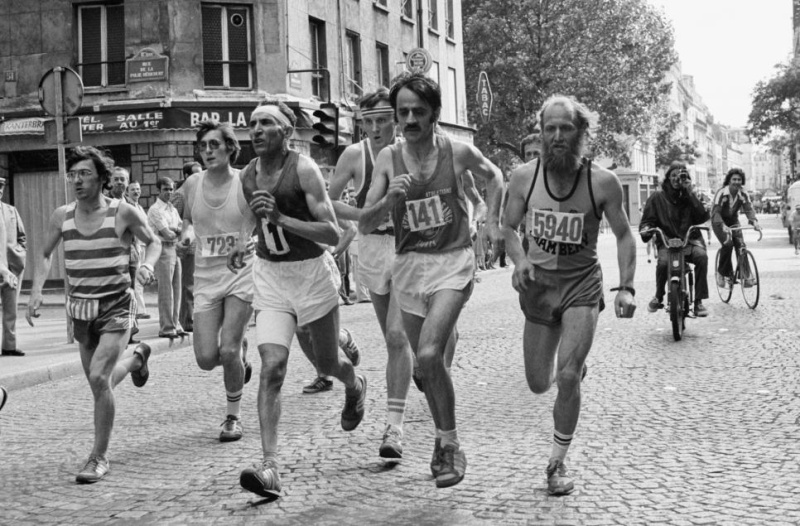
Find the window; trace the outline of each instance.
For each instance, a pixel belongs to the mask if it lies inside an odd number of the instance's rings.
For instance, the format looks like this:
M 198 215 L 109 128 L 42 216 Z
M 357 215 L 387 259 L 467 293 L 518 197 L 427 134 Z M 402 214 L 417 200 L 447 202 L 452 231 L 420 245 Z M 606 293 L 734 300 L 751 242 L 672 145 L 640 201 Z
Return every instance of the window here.
M 78 51 L 79 71 L 86 87 L 102 87 L 125 84 L 125 40 L 124 7 L 122 3 L 78 7 Z
M 317 19 L 309 18 L 309 26 L 311 46 L 311 55 L 312 69 L 322 69 L 327 67 L 325 23 Z M 326 79 L 320 72 L 312 77 L 312 94 L 320 98 L 325 97 L 327 101 L 327 88 Z
M 382 43 L 376 42 L 376 67 L 378 78 L 378 85 L 389 88 L 391 79 L 390 78 L 389 51 L 388 46 Z
M 438 84 L 441 85 L 440 73 L 440 69 L 439 62 L 432 61 L 432 66 L 427 75 Z
M 458 123 L 458 117 L 457 113 L 458 105 L 458 95 L 456 75 L 456 70 L 452 68 L 448 68 L 448 79 L 449 97 L 447 98 L 448 110 L 448 117 L 451 123 Z
M 446 13 L 445 18 L 446 32 L 446 36 L 451 39 L 455 39 L 454 16 L 454 9 L 453 0 L 446 0 Z
M 414 16 L 413 9 L 413 0 L 401 0 L 401 13 L 402 17 L 413 20 Z
M 438 32 L 439 27 L 438 18 L 438 0 L 428 0 L 428 27 Z
M 352 96 L 351 98 L 358 97 L 362 92 L 362 73 L 360 47 L 360 38 L 359 34 L 347 30 L 346 35 L 346 70 L 347 77 L 346 82 L 347 90 L 347 94 Z
M 206 87 L 223 88 L 250 88 L 253 84 L 253 63 L 251 51 L 252 44 L 249 7 L 245 6 L 202 4 L 203 60 L 204 83 Z

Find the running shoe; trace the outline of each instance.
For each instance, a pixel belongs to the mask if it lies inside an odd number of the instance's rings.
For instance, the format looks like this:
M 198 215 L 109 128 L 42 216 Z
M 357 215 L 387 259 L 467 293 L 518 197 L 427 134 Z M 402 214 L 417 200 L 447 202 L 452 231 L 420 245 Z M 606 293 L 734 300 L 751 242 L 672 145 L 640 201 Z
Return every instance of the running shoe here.
M 308 394 L 314 394 L 322 392 L 331 390 L 333 387 L 333 381 L 326 379 L 322 377 L 317 377 L 312 383 L 308 385 L 303 387 L 303 393 Z
M 5 387 L 0 386 L 0 409 L 1 411 L 6 402 L 8 398 L 8 392 Z
M 149 378 L 149 374 L 148 361 L 151 353 L 151 349 L 149 345 L 145 343 L 139 343 L 133 351 L 134 355 L 140 356 L 142 363 L 139 369 L 130 373 L 133 384 L 137 387 L 141 387 L 145 385 Z
M 440 466 L 438 472 L 435 476 L 436 487 L 444 488 L 453 486 L 461 482 L 465 475 L 467 464 L 466 456 L 463 450 L 452 445 L 442 447 L 439 457 Z
M 259 464 L 254 464 L 253 467 L 244 469 L 240 475 L 240 485 L 245 489 L 266 498 L 274 500 L 280 497 L 281 485 L 277 464 L 274 460 L 266 460 Z
M 234 415 L 227 415 L 226 419 L 221 426 L 222 428 L 219 439 L 222 442 L 229 442 L 236 441 L 242 438 L 243 434 L 243 427 L 238 417 Z
M 361 387 L 359 391 L 352 389 L 346 389 L 346 395 L 345 404 L 341 416 L 341 426 L 344 431 L 351 431 L 357 428 L 364 416 L 365 412 L 365 403 L 367 391 L 367 382 L 364 376 L 358 375 L 356 380 L 360 381 Z
M 242 343 L 242 358 L 244 366 L 244 383 L 247 384 L 251 379 L 253 370 L 252 365 L 249 361 L 246 360 L 247 353 L 248 347 L 248 341 L 247 337 L 244 337 Z
M 402 443 L 403 431 L 399 428 L 390 424 L 387 426 L 383 436 L 383 440 L 379 450 L 380 457 L 391 459 L 401 459 L 403 450 Z
M 647 308 L 649 313 L 653 313 L 660 309 L 664 308 L 664 306 L 661 300 L 660 300 L 656 297 L 652 298 L 649 303 Z
M 436 478 L 441 468 L 440 456 L 441 450 L 441 438 L 436 437 L 435 442 L 434 449 L 430 465 L 431 472 L 434 478 Z
M 342 350 L 347 357 L 351 362 L 353 366 L 358 366 L 360 363 L 360 352 L 358 347 L 352 335 L 348 329 L 344 328 L 340 330 L 345 332 L 347 336 L 347 341 L 342 348 Z
M 548 494 L 556 496 L 571 494 L 574 489 L 573 479 L 568 476 L 566 467 L 562 460 L 555 459 L 551 459 L 546 470 L 548 489 Z
M 108 460 L 102 457 L 95 455 L 91 455 L 86 464 L 76 477 L 76 483 L 87 484 L 95 483 L 103 479 L 110 469 L 110 464 Z

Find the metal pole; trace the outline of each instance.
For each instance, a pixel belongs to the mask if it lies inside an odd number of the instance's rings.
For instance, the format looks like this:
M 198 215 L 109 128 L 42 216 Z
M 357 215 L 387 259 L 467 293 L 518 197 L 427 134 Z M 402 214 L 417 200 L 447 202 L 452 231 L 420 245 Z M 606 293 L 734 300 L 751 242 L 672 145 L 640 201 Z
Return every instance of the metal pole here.
M 54 68 L 55 92 L 55 117 L 57 137 L 57 144 L 59 168 L 59 175 L 63 177 L 66 201 L 68 194 L 68 184 L 65 176 L 66 170 L 66 164 L 64 142 L 64 117 L 63 104 L 62 81 L 62 73 L 64 69 L 60 67 Z M 74 329 L 72 320 L 67 310 L 68 290 L 69 289 L 68 278 L 65 270 L 64 284 L 65 282 L 65 307 L 67 326 L 67 343 L 70 344 L 74 343 Z

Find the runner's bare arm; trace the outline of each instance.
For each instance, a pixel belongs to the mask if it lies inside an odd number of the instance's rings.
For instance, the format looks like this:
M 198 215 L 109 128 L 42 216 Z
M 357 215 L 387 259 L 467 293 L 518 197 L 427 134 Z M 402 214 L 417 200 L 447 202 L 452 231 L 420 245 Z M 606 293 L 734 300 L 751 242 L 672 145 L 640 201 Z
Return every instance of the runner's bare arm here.
M 34 266 L 34 274 L 26 316 L 28 323 L 33 327 L 33 322 L 32 318 L 39 317 L 37 311 L 40 307 L 43 300 L 42 291 L 43 287 L 51 268 L 53 252 L 61 240 L 61 230 L 66 214 L 66 206 L 61 206 L 52 213 L 44 234 L 41 252 L 35 253 Z
M 371 232 L 381 224 L 399 199 L 404 197 L 411 177 L 406 174 L 395 177 L 393 173 L 392 156 L 390 149 L 385 148 L 378 155 L 373 172 L 373 180 L 365 201 L 359 221 L 359 232 L 366 234 Z
M 489 231 L 488 233 L 493 243 L 503 243 L 499 230 L 499 224 L 500 202 L 502 197 L 503 183 L 502 171 L 482 154 L 477 148 L 469 144 L 458 141 L 453 141 L 454 160 L 456 170 L 470 170 L 473 175 L 483 179 L 486 187 L 486 198 L 487 212 L 486 223 Z
M 520 237 L 517 231 L 526 214 L 525 204 L 526 192 L 530 186 L 533 175 L 531 168 L 523 165 L 512 173 L 506 197 L 506 204 L 501 229 L 507 254 L 514 263 L 514 269 L 512 275 L 512 286 L 516 291 L 521 292 L 527 289 L 528 283 L 534 279 L 534 269 L 523 249 Z M 523 224 L 523 233 L 526 226 Z
M 353 181 L 354 188 L 356 185 L 356 167 L 360 164 L 361 155 L 358 145 L 351 145 L 343 152 L 338 161 L 328 189 L 328 195 L 332 202 L 337 218 L 356 221 L 358 220 L 361 213 L 361 210 L 348 204 L 343 201 L 340 201 L 340 197 L 350 181 Z
M 462 175 L 462 180 L 464 192 L 468 200 L 473 204 L 474 210 L 473 222 L 479 223 L 486 220 L 487 208 L 485 203 L 475 185 L 474 179 L 470 171 L 466 170 Z
M 619 287 L 628 287 L 633 288 L 636 263 L 636 243 L 630 228 L 628 217 L 623 207 L 623 192 L 621 183 L 615 174 L 596 165 L 592 165 L 592 170 L 596 177 L 593 184 L 598 190 L 599 204 L 616 238 L 617 244 L 617 254 L 619 270 Z M 619 290 L 615 300 L 615 314 L 619 317 L 632 317 L 633 311 L 627 311 L 629 305 L 633 305 L 633 294 L 626 290 Z M 620 316 L 621 311 L 625 314 Z
M 147 219 L 141 210 L 126 203 L 120 203 L 120 212 L 128 230 L 138 239 L 145 244 L 145 256 L 139 267 L 137 274 L 137 278 L 144 285 L 149 284 L 154 278 L 153 268 L 157 262 L 161 252 L 161 242 L 158 237 L 154 234 Z

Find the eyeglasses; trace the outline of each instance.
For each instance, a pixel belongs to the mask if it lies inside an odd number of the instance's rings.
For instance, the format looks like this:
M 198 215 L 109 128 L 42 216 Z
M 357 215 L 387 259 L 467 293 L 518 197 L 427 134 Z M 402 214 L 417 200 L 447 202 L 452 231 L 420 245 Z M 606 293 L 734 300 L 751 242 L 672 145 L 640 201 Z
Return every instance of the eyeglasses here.
M 92 170 L 84 169 L 74 171 L 69 171 L 65 173 L 67 181 L 73 181 L 77 178 L 83 180 L 94 175 L 94 173 Z
M 220 148 L 223 143 L 217 140 L 213 139 L 207 142 L 203 141 L 198 142 L 198 150 L 205 151 L 208 147 L 212 150 L 216 150 Z

